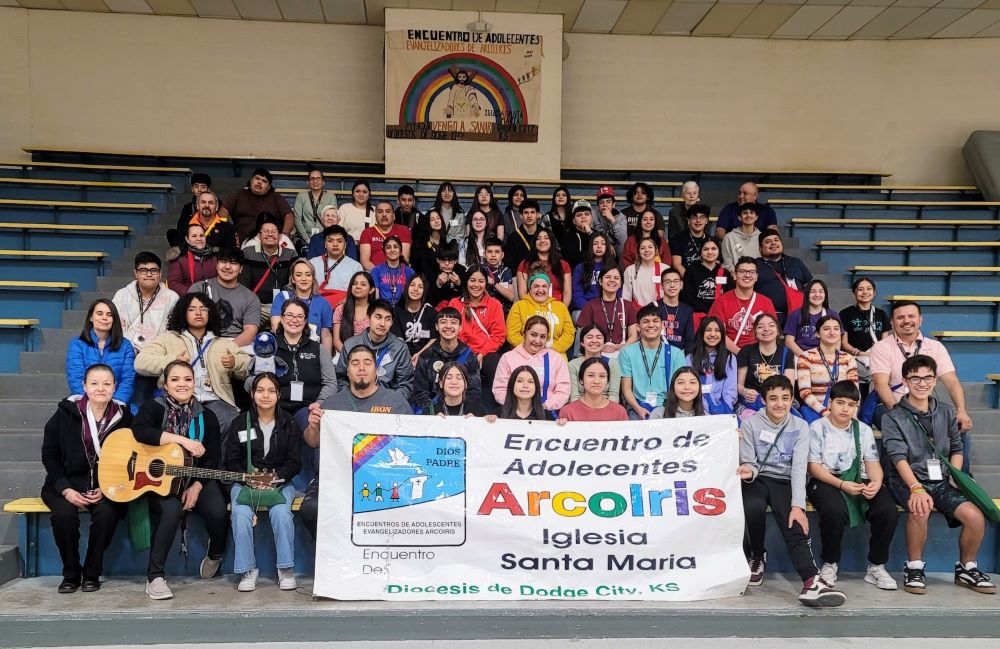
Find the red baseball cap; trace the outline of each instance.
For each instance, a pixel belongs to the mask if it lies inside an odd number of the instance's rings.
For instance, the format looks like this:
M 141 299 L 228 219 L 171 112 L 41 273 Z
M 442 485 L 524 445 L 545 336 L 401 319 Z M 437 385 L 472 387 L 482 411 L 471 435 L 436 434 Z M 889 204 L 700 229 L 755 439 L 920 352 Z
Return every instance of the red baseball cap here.
M 597 201 L 605 197 L 611 197 L 613 200 L 615 197 L 614 191 L 612 187 L 608 185 L 604 185 L 599 188 L 597 192 Z

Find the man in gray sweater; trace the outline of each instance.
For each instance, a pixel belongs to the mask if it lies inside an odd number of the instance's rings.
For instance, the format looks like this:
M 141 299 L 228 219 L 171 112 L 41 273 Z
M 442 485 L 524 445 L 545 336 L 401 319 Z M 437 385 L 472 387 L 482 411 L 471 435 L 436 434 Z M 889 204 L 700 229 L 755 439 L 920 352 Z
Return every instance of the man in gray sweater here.
M 889 475 L 889 483 L 897 499 L 908 511 L 906 530 L 907 561 L 904 567 L 904 590 L 916 594 L 926 594 L 925 562 L 921 559 L 927 538 L 930 512 L 935 509 L 944 515 L 950 527 L 962 526 L 959 542 L 959 560 L 955 565 L 955 584 L 984 594 L 995 594 L 996 586 L 977 568 L 976 557 L 985 533 L 984 514 L 956 488 L 947 468 L 939 459 L 938 453 L 959 470 L 963 465 L 963 448 L 959 423 L 953 405 L 939 402 L 932 397 L 937 377 L 937 362 L 929 356 L 913 355 L 902 363 L 902 377 L 910 392 L 882 418 L 882 434 L 885 451 L 892 469 Z
M 745 546 L 751 571 L 750 586 L 761 585 L 767 560 L 765 547 L 766 511 L 769 506 L 783 536 L 794 566 L 804 584 L 798 599 L 803 605 L 815 607 L 836 607 L 846 602 L 846 596 L 825 582 L 819 575 L 810 547 L 808 534 L 809 528 L 806 513 L 806 478 L 809 448 L 809 431 L 807 423 L 789 413 L 793 402 L 792 384 L 786 376 L 778 375 L 764 380 L 761 391 L 765 407 L 741 424 L 740 463 L 739 474 L 744 483 L 742 488 L 747 532 Z

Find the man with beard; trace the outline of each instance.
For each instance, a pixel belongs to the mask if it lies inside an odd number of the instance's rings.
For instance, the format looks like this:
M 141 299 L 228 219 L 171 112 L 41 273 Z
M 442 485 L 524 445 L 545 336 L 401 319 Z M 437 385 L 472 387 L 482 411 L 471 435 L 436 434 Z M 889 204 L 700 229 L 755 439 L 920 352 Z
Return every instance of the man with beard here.
M 783 254 L 783 244 L 780 233 L 774 230 L 763 230 L 759 236 L 759 246 L 762 257 L 756 260 L 758 269 L 758 278 L 754 289 L 770 299 L 776 308 L 780 326 L 784 327 L 788 311 L 786 287 L 801 293 L 806 284 L 813 280 L 813 275 L 801 259 Z
M 242 245 L 252 234 L 257 226 L 258 214 L 269 213 L 279 216 L 280 230 L 282 234 L 289 235 L 293 230 L 295 218 L 294 213 L 285 198 L 274 190 L 272 174 L 267 169 L 257 168 L 253 173 L 247 187 L 242 189 L 226 198 L 219 214 L 232 220 L 238 245 Z
M 169 229 L 166 234 L 168 242 L 171 247 L 180 246 L 183 242 L 184 236 L 187 226 L 198 209 L 198 199 L 202 193 L 210 190 L 212 183 L 212 179 L 208 174 L 200 173 L 194 173 L 191 177 L 191 183 L 192 199 L 183 205 L 177 224 L 176 228 Z
M 217 277 L 194 284 L 189 291 L 198 291 L 206 294 L 217 303 L 220 313 L 220 328 L 222 337 L 232 338 L 237 346 L 244 347 L 252 344 L 259 329 L 261 318 L 261 303 L 251 290 L 239 283 L 239 278 L 245 259 L 241 250 L 233 248 L 227 248 L 219 251 L 217 255 Z
M 412 414 L 412 409 L 405 397 L 397 391 L 381 386 L 377 380 L 376 352 L 365 344 L 358 344 L 345 354 L 346 362 L 347 389 L 342 389 L 325 400 L 322 405 L 315 403 L 310 405 L 308 423 L 303 435 L 304 442 L 317 450 L 320 444 L 320 425 L 324 409 L 357 412 L 391 414 Z M 299 510 L 303 523 L 315 540 L 317 532 L 319 474 L 309 484 Z

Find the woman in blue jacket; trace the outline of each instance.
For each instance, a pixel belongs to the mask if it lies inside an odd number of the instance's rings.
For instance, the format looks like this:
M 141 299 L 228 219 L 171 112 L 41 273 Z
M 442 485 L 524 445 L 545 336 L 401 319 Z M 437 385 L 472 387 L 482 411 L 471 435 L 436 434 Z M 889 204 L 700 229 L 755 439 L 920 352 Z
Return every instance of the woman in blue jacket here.
M 100 298 L 91 304 L 80 337 L 70 340 L 65 365 L 65 369 L 70 395 L 83 395 L 83 387 L 86 370 L 91 366 L 98 363 L 108 365 L 113 371 L 116 387 L 113 398 L 124 403 L 130 403 L 133 392 L 135 375 L 134 362 L 135 353 L 131 344 L 124 336 L 118 311 L 110 299 Z

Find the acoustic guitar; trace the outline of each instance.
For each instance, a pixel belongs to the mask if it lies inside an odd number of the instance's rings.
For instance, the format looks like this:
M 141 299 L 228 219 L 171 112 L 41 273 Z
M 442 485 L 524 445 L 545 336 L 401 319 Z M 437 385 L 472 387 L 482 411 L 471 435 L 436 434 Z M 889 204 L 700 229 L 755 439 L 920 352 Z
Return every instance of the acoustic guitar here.
M 98 480 L 104 496 L 115 502 L 129 502 L 147 493 L 155 493 L 162 496 L 178 493 L 184 477 L 211 479 L 244 483 L 253 488 L 268 488 L 275 483 L 274 473 L 245 473 L 195 467 L 192 459 L 179 444 L 173 443 L 157 446 L 145 445 L 136 441 L 130 429 L 124 428 L 111 432 L 102 443 L 100 459 L 98 466 Z

